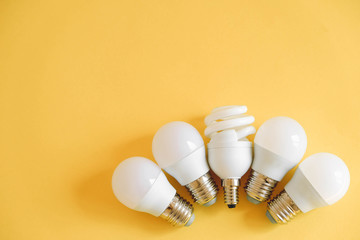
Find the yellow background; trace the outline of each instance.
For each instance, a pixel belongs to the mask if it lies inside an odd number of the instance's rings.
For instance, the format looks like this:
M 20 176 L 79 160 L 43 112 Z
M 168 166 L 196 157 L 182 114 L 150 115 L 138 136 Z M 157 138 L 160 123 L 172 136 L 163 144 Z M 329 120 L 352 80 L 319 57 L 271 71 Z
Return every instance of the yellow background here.
M 359 141 L 360 137 L 360 2 L 356 0 L 262 1 L 91 1 L 87 0 L 47 1 L 25 1 L 1 0 L 0 5 L 0 97 L 1 106 L 0 131 L 1 140 L 0 163 L 0 239 L 8 240 L 77 239 L 338 239 L 360 239 L 359 215 L 360 185 Z M 202 119 L 215 107 L 229 104 L 248 105 L 249 113 L 255 116 L 257 128 L 268 118 L 284 114 L 299 121 L 307 132 L 308 146 L 305 157 L 321 151 L 331 152 L 343 158 L 351 172 L 351 184 L 347 195 L 333 206 L 315 210 L 298 217 L 286 226 L 272 225 L 265 216 L 266 205 L 255 206 L 245 200 L 245 193 L 241 190 L 238 208 L 230 210 L 223 204 L 221 194 L 217 203 L 209 209 L 195 205 L 196 219 L 191 228 L 174 228 L 161 219 L 127 209 L 114 198 L 111 188 L 111 175 L 117 164 L 128 157 L 136 155 L 152 158 L 151 149 L 152 138 L 157 129 L 169 121 L 182 120 L 191 123 L 202 133 L 205 127 Z M 169 177 L 171 182 L 185 198 L 191 199 L 186 190 Z M 280 191 L 292 175 L 292 170 L 280 184 L 275 193 Z M 243 185 L 248 175 L 241 180 Z

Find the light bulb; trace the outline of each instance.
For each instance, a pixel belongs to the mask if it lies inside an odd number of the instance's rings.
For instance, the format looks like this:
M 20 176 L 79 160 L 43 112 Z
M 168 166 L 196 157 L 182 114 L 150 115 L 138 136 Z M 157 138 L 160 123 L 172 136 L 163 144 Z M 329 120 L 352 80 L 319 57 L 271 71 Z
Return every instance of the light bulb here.
M 209 206 L 215 203 L 218 190 L 216 185 L 209 172 L 210 169 L 206 160 L 204 143 L 202 138 L 198 131 L 194 127 L 187 123 L 179 121 L 175 121 L 162 126 L 157 132 L 153 138 L 152 149 L 154 157 L 159 166 L 172 176 L 183 186 L 187 188 L 196 202 L 205 206 Z
M 151 214 L 165 219 L 175 226 L 190 226 L 195 218 L 192 205 L 177 194 L 175 189 L 168 181 L 165 175 L 157 165 L 148 159 L 141 157 L 131 157 L 120 163 L 115 170 L 112 177 L 112 185 L 113 191 L 117 199 L 123 204 L 129 208 L 134 210 Z
M 329 153 L 317 153 L 305 159 L 299 166 L 291 180 L 288 183 L 280 194 L 268 203 L 268 210 L 266 214 L 269 219 L 272 223 L 287 223 L 299 213 L 305 213 L 313 209 L 333 204 L 342 198 L 346 193 L 350 184 L 350 175 L 346 164 L 338 157 Z
M 288 117 L 275 117 L 268 120 L 261 125 L 256 134 L 254 141 L 254 160 L 251 167 L 252 169 L 247 185 L 245 189 L 247 193 L 247 199 L 253 203 L 258 204 L 267 200 L 271 194 L 278 181 L 281 181 L 287 172 L 298 164 L 302 158 L 306 150 L 307 144 L 307 138 L 304 130 L 298 122 Z
M 213 109 L 210 115 L 205 118 L 205 123 L 207 127 L 205 130 L 205 135 L 211 139 L 207 146 L 208 146 L 208 153 L 209 165 L 216 175 L 220 177 L 224 191 L 224 200 L 229 208 L 234 208 L 238 202 L 238 189 L 240 185 L 240 179 L 247 171 L 250 167 L 252 162 L 252 144 L 247 138 L 248 135 L 254 134 L 257 130 L 252 126 L 248 126 L 255 121 L 253 116 L 246 116 L 247 108 L 246 106 L 225 106 Z

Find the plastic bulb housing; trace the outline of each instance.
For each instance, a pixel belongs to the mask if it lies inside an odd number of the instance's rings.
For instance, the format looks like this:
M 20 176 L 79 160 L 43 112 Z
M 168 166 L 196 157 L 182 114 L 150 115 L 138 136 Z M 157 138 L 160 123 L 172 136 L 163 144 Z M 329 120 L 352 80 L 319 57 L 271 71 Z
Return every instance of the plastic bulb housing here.
M 193 208 L 191 204 L 179 196 L 173 186 L 169 183 L 161 169 L 153 162 L 148 159 L 141 157 L 133 157 L 125 160 L 118 165 L 113 174 L 112 179 L 112 186 L 114 194 L 119 201 L 127 207 L 134 210 L 148 213 L 157 217 L 161 217 L 165 219 L 175 226 L 189 226 L 194 219 Z
M 187 188 L 196 202 L 205 206 L 209 206 L 215 203 L 218 190 L 216 185 L 209 172 L 210 169 L 206 160 L 204 143 L 202 138 L 198 131 L 194 127 L 187 123 L 179 121 L 171 122 L 161 127 L 154 136 L 152 146 L 152 151 L 156 161 L 162 169 L 163 169 L 172 176 L 183 186 Z
M 255 133 L 256 129 L 251 125 L 255 120 L 253 116 L 245 115 L 247 108 L 246 106 L 234 106 L 226 106 L 215 108 L 205 119 L 206 128 L 205 131 L 205 135 L 211 139 L 207 146 L 208 148 L 208 156 L 210 168 L 214 171 L 215 174 L 221 178 L 222 185 L 224 189 L 224 200 L 229 208 L 234 208 L 238 204 L 239 198 L 238 190 L 240 186 L 240 180 L 250 167 L 252 162 L 252 144 L 247 138 L 247 136 Z
M 254 141 L 254 160 L 252 166 L 251 165 L 252 170 L 246 187 L 247 197 L 249 201 L 257 204 L 268 200 L 274 188 L 278 182 L 282 180 L 286 173 L 298 164 L 302 158 L 306 150 L 307 144 L 307 136 L 302 126 L 296 121 L 288 117 L 275 117 L 268 120 L 261 125 L 256 134 Z
M 310 211 L 313 209 L 331 205 L 340 200 L 346 193 L 350 184 L 350 173 L 345 163 L 338 156 L 328 153 L 317 153 L 307 158 L 300 164 L 293 177 L 285 187 L 285 190 L 271 201 L 268 205 L 267 215 L 270 221 L 274 223 L 287 223 L 299 213 L 305 213 Z

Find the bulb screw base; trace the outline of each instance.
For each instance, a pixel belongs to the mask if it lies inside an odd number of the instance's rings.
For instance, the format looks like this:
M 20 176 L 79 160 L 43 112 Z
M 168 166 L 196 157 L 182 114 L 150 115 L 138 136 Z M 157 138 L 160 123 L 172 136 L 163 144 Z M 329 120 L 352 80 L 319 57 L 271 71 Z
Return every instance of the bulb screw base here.
M 247 199 L 251 202 L 255 204 L 258 204 L 262 202 L 267 201 L 270 197 L 272 193 L 278 182 L 279 181 L 277 181 L 266 176 L 260 173 L 259 173 L 252 169 L 247 184 L 245 188 L 245 190 L 247 194 Z
M 194 209 L 192 205 L 178 194 L 176 193 L 170 204 L 160 216 L 162 218 L 166 220 L 174 226 L 190 226 L 194 219 L 194 215 L 193 213 Z
M 228 179 L 222 179 L 222 186 L 224 190 L 224 200 L 225 204 L 227 204 L 229 208 L 235 208 L 239 201 L 239 194 L 238 190 L 240 186 L 240 179 L 236 178 L 230 178 Z
M 283 191 L 268 203 L 267 209 L 268 209 L 266 214 L 269 219 L 272 223 L 288 223 L 292 219 L 299 213 L 301 213 L 301 211 L 298 207 L 293 201 L 284 189 Z
M 210 206 L 216 202 L 216 197 L 218 192 L 218 188 L 215 182 L 211 176 L 209 171 L 207 173 L 201 176 L 201 177 L 194 181 L 184 186 L 187 188 L 195 202 L 202 205 L 206 206 Z

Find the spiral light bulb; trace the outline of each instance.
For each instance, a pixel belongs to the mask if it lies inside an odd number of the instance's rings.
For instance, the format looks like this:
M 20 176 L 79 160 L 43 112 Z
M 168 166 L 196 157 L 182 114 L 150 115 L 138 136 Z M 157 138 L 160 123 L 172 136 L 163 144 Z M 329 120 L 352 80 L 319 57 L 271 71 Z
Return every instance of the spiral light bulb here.
M 247 171 L 250 168 L 252 160 L 252 144 L 247 138 L 248 135 L 254 134 L 257 130 L 252 126 L 248 126 L 255 121 L 253 116 L 245 115 L 247 108 L 246 106 L 225 106 L 213 109 L 210 115 L 205 118 L 205 123 L 207 127 L 205 130 L 205 135 L 211 139 L 207 146 L 208 146 L 208 154 L 209 164 L 212 170 L 220 177 L 224 191 L 224 200 L 229 208 L 234 208 L 238 202 L 238 191 L 240 184 L 240 179 Z
M 261 125 L 256 134 L 254 141 L 254 159 L 251 167 L 252 169 L 249 179 L 245 188 L 248 200 L 253 203 L 258 204 L 267 200 L 271 194 L 278 181 L 281 181 L 287 172 L 298 164 L 302 158 L 306 150 L 307 144 L 307 138 L 304 130 L 298 122 L 288 117 L 275 117 L 268 120 Z
M 157 132 L 153 138 L 152 149 L 155 159 L 159 166 L 172 176 L 183 186 L 187 188 L 196 202 L 205 206 L 209 206 L 215 203 L 218 190 L 216 185 L 209 172 L 210 169 L 206 160 L 204 143 L 202 138 L 198 131 L 194 127 L 187 123 L 178 121 L 174 121 L 162 126 Z
M 299 213 L 305 213 L 313 209 L 333 204 L 342 198 L 346 193 L 350 184 L 350 175 L 346 164 L 338 157 L 329 153 L 317 153 L 305 159 L 299 166 L 291 180 L 288 183 L 280 194 L 268 203 L 268 210 L 266 214 L 269 219 L 272 223 L 287 223 Z
M 112 186 L 114 194 L 119 201 L 126 206 L 131 209 L 142 212 L 146 212 L 155 216 L 160 217 L 165 219 L 175 226 L 190 226 L 194 220 L 193 208 L 191 204 L 178 195 L 173 187 L 167 180 L 165 175 L 157 165 L 148 159 L 141 157 L 133 157 L 125 160 L 118 165 L 113 174 L 112 179 Z

